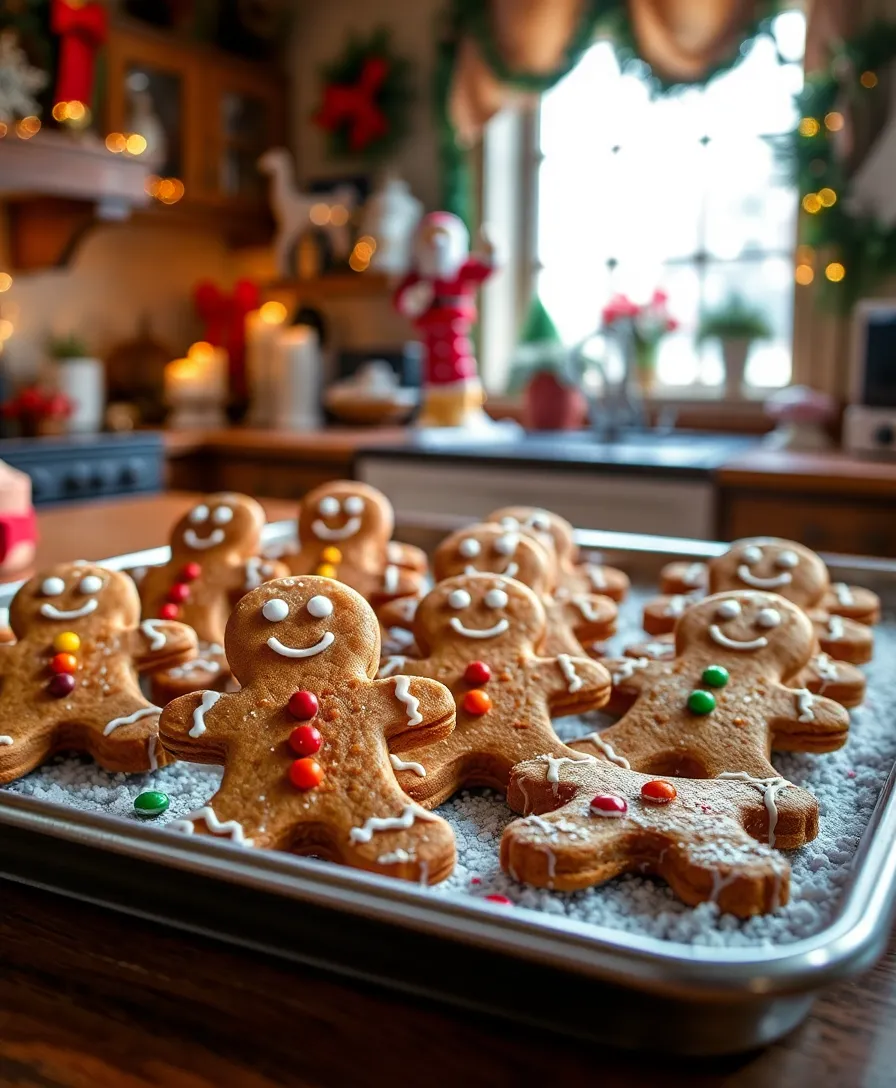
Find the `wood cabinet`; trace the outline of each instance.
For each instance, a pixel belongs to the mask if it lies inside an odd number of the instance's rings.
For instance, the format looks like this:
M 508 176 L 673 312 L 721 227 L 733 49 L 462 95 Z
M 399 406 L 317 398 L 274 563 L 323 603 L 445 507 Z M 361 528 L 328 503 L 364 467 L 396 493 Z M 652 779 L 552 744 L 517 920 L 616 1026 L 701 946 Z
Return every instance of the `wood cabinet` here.
M 143 135 L 147 144 L 144 153 L 154 176 L 174 182 L 151 207 L 150 215 L 218 219 L 223 235 L 235 243 L 264 241 L 271 230 L 265 181 L 257 168 L 257 159 L 266 149 L 286 142 L 286 82 L 273 65 L 261 65 L 130 22 L 118 22 L 111 28 L 108 45 L 105 131 L 112 133 Z

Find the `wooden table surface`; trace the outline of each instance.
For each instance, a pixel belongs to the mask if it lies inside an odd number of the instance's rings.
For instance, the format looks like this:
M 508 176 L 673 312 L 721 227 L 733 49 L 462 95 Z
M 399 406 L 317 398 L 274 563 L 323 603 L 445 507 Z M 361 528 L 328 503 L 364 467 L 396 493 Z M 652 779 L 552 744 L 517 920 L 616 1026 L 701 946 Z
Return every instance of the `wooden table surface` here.
M 818 1003 L 808 1021 L 788 1038 L 758 1054 L 706 1061 L 669 1059 L 627 1054 L 447 1009 L 420 998 L 396 994 L 5 881 L 0 881 L 0 1084 L 28 1088 L 183 1088 L 401 1085 L 405 1088 L 599 1085 L 603 1088 L 771 1088 L 775 1086 L 874 1088 L 896 1084 L 896 940 L 881 963 L 861 979 L 835 988 Z M 101 556 L 163 543 L 170 523 L 194 501 L 189 495 L 172 495 L 104 503 L 42 514 L 42 561 Z M 292 504 L 270 503 L 270 517 L 290 516 Z M 532 994 L 532 1001 L 550 1001 L 550 994 Z M 471 986 L 488 986 L 487 979 L 471 979 Z

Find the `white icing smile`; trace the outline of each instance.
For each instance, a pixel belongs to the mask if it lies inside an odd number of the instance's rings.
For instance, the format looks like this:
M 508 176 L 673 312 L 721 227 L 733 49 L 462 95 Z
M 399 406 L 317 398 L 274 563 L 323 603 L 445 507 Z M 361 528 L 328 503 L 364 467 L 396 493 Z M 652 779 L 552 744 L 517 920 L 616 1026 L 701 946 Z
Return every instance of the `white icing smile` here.
M 362 519 L 358 517 L 350 517 L 342 528 L 330 528 L 321 519 L 316 519 L 312 524 L 312 531 L 318 539 L 337 541 L 348 539 L 357 533 L 362 525 Z
M 226 535 L 224 530 L 220 528 L 215 528 L 209 536 L 202 538 L 198 536 L 194 529 L 191 527 L 185 530 L 183 534 L 183 541 L 190 549 L 197 550 L 205 550 L 219 545 L 224 542 Z
M 766 636 L 759 636 L 750 640 L 739 640 L 733 639 L 726 635 L 717 624 L 712 624 L 709 628 L 710 638 L 719 645 L 727 649 L 748 652 L 764 648 L 769 644 Z
M 328 649 L 335 640 L 335 635 L 331 632 L 326 632 L 318 642 L 308 648 L 293 648 L 285 645 L 272 635 L 267 641 L 267 646 L 281 656 L 298 659 L 312 657 Z
M 450 621 L 450 625 L 455 632 L 467 638 L 484 639 L 495 637 L 506 632 L 509 628 L 509 623 L 507 619 L 503 618 L 490 628 L 484 629 L 472 629 L 465 627 L 461 621 L 456 617 L 451 617 Z
M 764 578 L 753 574 L 747 565 L 741 564 L 737 570 L 738 578 L 744 583 L 754 588 L 768 590 L 778 588 L 790 584 L 792 580 L 792 574 L 788 571 L 783 571 L 775 576 Z
M 40 612 L 43 617 L 54 620 L 68 620 L 82 618 L 92 613 L 98 606 L 96 599 L 89 599 L 81 608 L 73 610 L 61 610 L 48 603 L 43 603 L 40 608 Z
M 468 575 L 480 573 L 496 573 L 504 577 L 511 578 L 515 578 L 519 570 L 518 564 L 512 561 L 508 561 L 503 571 L 498 572 L 484 571 L 471 564 L 467 565 L 464 573 Z

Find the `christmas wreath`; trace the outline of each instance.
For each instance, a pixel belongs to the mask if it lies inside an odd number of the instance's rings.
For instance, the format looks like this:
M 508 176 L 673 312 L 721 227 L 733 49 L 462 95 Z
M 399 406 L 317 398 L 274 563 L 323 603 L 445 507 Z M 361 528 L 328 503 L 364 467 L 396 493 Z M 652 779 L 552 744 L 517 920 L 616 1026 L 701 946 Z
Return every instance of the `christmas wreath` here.
M 884 70 L 896 59 L 896 23 L 878 22 L 841 44 L 826 70 L 809 76 L 798 101 L 801 118 L 789 141 L 802 208 L 796 272 L 797 283 L 807 285 L 822 272 L 836 305 L 846 309 L 896 270 L 896 203 L 891 169 L 896 161 L 896 129 L 888 128 L 887 103 L 880 90 Z M 857 162 L 854 148 L 857 132 L 864 136 L 875 123 L 881 131 L 866 155 Z
M 324 69 L 322 101 L 312 120 L 329 134 L 331 153 L 335 156 L 358 156 L 375 161 L 392 153 L 408 133 L 410 108 L 414 100 L 410 62 L 393 52 L 388 31 L 382 28 L 365 38 L 351 37 L 340 57 Z

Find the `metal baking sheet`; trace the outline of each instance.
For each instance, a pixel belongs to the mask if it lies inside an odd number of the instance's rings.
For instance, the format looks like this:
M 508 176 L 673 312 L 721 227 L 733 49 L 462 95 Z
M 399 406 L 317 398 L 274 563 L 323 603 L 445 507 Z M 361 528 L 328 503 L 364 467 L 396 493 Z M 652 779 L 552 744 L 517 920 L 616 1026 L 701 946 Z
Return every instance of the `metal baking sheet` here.
M 442 896 L 400 881 L 286 855 L 248 851 L 202 838 L 182 838 L 160 828 L 73 809 L 0 790 L 0 873 L 7 877 L 300 960 L 496 1014 L 620 1045 L 692 1053 L 719 1053 L 769 1043 L 800 1022 L 823 987 L 870 966 L 884 950 L 893 916 L 896 885 L 896 786 L 891 772 L 855 855 L 849 880 L 830 924 L 802 941 L 759 948 L 696 946 L 578 922 L 565 916 L 526 909 L 508 910 L 479 899 Z M 723 545 L 588 531 L 577 534 L 578 543 L 618 563 L 645 585 L 655 584 L 658 567 L 672 556 L 705 557 L 725 549 Z M 835 577 L 870 585 L 882 594 L 890 612 L 896 601 L 896 563 L 828 556 Z M 455 525 L 436 520 L 401 525 L 400 538 L 430 546 Z M 129 568 L 165 561 L 166 547 L 107 560 L 110 567 Z M 269 526 L 266 542 L 274 547 L 291 539 L 294 522 Z M 313 948 L 296 941 L 297 932 L 316 933 Z M 7 602 L 13 590 L 5 586 L 0 603 Z

